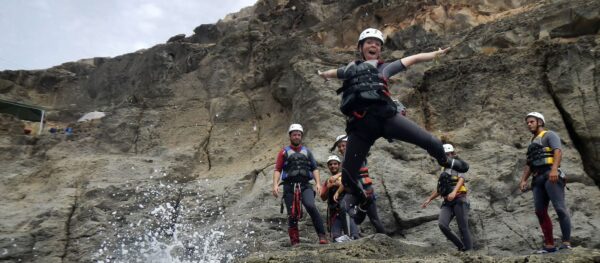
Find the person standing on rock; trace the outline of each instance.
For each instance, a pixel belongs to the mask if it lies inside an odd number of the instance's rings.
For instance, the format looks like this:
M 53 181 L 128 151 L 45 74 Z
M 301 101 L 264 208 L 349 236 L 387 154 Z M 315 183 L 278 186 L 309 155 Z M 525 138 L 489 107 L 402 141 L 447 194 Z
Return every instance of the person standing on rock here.
M 324 182 L 320 196 L 323 201 L 327 201 L 327 222 L 332 240 L 336 242 L 343 242 L 351 240 L 348 234 L 349 234 L 348 227 L 345 220 L 345 216 L 339 203 L 333 198 L 339 188 L 342 186 L 340 169 L 341 161 L 339 157 L 335 155 L 328 156 L 327 165 L 331 174 L 330 178 Z M 346 235 L 342 234 L 346 231 Z
M 342 94 L 341 111 L 347 118 L 347 126 L 348 142 L 342 169 L 343 183 L 347 192 L 362 203 L 370 203 L 373 198 L 373 192 L 365 191 L 361 182 L 360 169 L 371 147 L 378 138 L 395 139 L 414 144 L 424 149 L 444 167 L 450 168 L 463 173 L 468 170 L 468 164 L 463 161 L 447 157 L 442 146 L 442 142 L 397 111 L 397 106 L 392 100 L 387 84 L 387 80 L 394 75 L 417 63 L 432 60 L 446 53 L 448 48 L 426 53 L 422 53 L 410 56 L 388 63 L 381 61 L 381 52 L 384 39 L 382 32 L 376 29 L 368 28 L 359 35 L 358 42 L 358 49 L 362 59 L 350 63 L 346 66 L 317 73 L 325 79 L 336 78 L 344 80 L 342 87 L 336 91 Z
M 454 169 L 444 168 L 438 180 L 438 186 L 420 207 L 425 208 L 430 204 L 432 200 L 440 196 L 444 198 L 438 219 L 438 224 L 440 229 L 445 236 L 449 240 L 457 247 L 459 251 L 467 251 L 472 249 L 472 241 L 468 223 L 468 218 L 469 204 L 467 198 L 467 189 L 465 183 L 465 178 L 464 173 L 460 173 Z M 459 239 L 452 231 L 449 226 L 450 222 L 455 216 L 462 239 Z M 444 149 L 449 158 L 458 158 L 455 152 L 453 145 L 449 144 L 443 144 Z
M 368 216 L 377 233 L 386 233 L 385 229 L 378 215 L 376 203 L 375 204 L 376 197 L 372 183 L 372 179 L 369 175 L 369 171 L 367 166 L 367 162 L 366 158 L 359 170 L 360 176 L 360 180 L 364 191 L 372 193 L 373 197 L 372 201 L 362 205 L 358 202 L 361 201 L 355 196 L 344 197 L 341 201 L 343 208 L 347 215 L 350 215 L 356 225 L 361 225 L 364 219 Z M 347 144 L 347 135 L 339 135 L 334 144 L 341 156 L 345 156 L 345 152 Z M 338 189 L 338 194 L 334 196 L 334 200 L 338 201 L 340 193 L 344 190 L 343 186 Z M 354 237 L 358 238 L 358 231 Z
M 562 158 L 561 142 L 557 133 L 544 129 L 545 123 L 545 118 L 540 112 L 530 112 L 525 118 L 527 126 L 533 137 L 527 151 L 527 161 L 520 182 L 520 190 L 524 192 L 528 190 L 528 177 L 532 176 L 531 188 L 533 193 L 535 212 L 539 222 L 544 238 L 544 247 L 535 253 L 548 253 L 557 251 L 559 249 L 571 249 L 570 241 L 571 227 L 570 216 L 565 201 L 565 182 L 564 173 L 559 169 Z M 548 214 L 548 207 L 551 200 L 558 217 L 560 226 L 562 233 L 562 245 L 558 249 L 554 244 L 552 222 Z
M 302 204 L 311 217 L 313 224 L 318 235 L 320 244 L 324 244 L 328 243 L 322 219 L 315 204 L 315 195 L 320 192 L 320 177 L 316 162 L 312 154 L 309 149 L 302 145 L 303 127 L 299 124 L 292 124 L 289 128 L 288 133 L 290 141 L 290 145 L 285 147 L 278 153 L 273 176 L 273 181 L 272 194 L 277 198 L 279 195 L 279 184 L 283 184 L 283 199 L 287 208 L 288 220 L 288 232 L 292 246 L 300 243 L 299 237 L 298 222 L 302 215 Z M 316 193 L 312 186 L 309 181 L 314 179 L 316 187 Z

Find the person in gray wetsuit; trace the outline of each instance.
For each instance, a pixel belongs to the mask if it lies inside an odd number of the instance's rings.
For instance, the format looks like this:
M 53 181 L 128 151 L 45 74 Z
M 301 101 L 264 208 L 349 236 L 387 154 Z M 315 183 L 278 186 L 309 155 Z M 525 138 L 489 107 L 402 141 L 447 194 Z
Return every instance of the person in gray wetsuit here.
M 464 161 L 446 157 L 441 141 L 398 112 L 397 106 L 392 100 L 387 84 L 387 80 L 394 75 L 417 63 L 431 60 L 446 53 L 449 49 L 441 49 L 437 51 L 417 54 L 391 62 L 384 62 L 380 60 L 381 50 L 384 40 L 382 32 L 376 29 L 368 28 L 361 33 L 358 40 L 358 49 L 361 55 L 361 60 L 351 62 L 347 66 L 322 72 L 316 72 L 325 79 L 336 78 L 344 80 L 343 86 L 337 92 L 342 95 L 342 101 L 340 109 L 347 117 L 346 133 L 348 134 L 348 143 L 342 167 L 342 181 L 345 187 L 346 194 L 344 198 L 358 198 L 363 207 L 367 207 L 374 197 L 372 192 L 362 186 L 359 171 L 371 147 L 378 138 L 394 139 L 412 143 L 424 149 L 437 160 L 440 165 L 465 173 L 468 169 L 468 164 Z
M 471 236 L 468 224 L 468 219 L 469 203 L 467 199 L 467 189 L 465 183 L 465 177 L 464 173 L 460 173 L 453 169 L 445 168 L 439 178 L 437 187 L 420 207 L 425 208 L 430 204 L 432 200 L 440 196 L 444 198 L 438 219 L 438 224 L 440 229 L 445 236 L 449 240 L 457 247 L 459 251 L 467 251 L 473 248 Z M 456 216 L 457 223 L 462 239 L 459 239 L 452 231 L 449 226 L 450 221 Z M 451 144 L 444 144 L 443 146 L 446 153 L 449 157 L 457 158 L 454 148 Z
M 563 172 L 559 169 L 562 158 L 561 142 L 559 137 L 556 132 L 544 130 L 545 122 L 545 118 L 540 112 L 532 112 L 526 115 L 526 122 L 529 130 L 533 135 L 533 137 L 527 151 L 527 162 L 520 183 L 520 190 L 524 192 L 528 190 L 528 178 L 532 175 L 531 189 L 533 193 L 535 210 L 544 238 L 544 246 L 534 253 L 547 253 L 554 252 L 560 249 L 571 249 L 570 241 L 571 225 L 570 216 L 565 201 L 565 189 L 566 180 Z M 559 220 L 559 223 L 562 234 L 562 242 L 561 246 L 557 248 L 554 244 L 552 221 L 548 214 L 548 210 L 549 202 L 552 202 Z

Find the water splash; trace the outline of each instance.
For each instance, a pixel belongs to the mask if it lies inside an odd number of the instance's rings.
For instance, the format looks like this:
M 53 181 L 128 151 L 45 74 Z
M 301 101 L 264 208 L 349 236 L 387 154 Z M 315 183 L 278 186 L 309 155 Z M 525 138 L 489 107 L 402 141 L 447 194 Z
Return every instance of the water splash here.
M 245 255 L 247 243 L 251 243 L 255 232 L 250 229 L 249 222 L 232 220 L 225 217 L 225 210 L 222 197 L 200 192 L 184 192 L 182 186 L 174 182 L 162 181 L 165 176 L 165 171 L 156 169 L 152 172 L 160 175 L 156 180 L 162 180 L 146 186 L 140 185 L 135 187 L 134 202 L 127 207 L 110 212 L 111 219 L 105 229 L 100 234 L 104 236 L 103 241 L 98 249 L 93 255 L 93 260 L 99 262 L 174 262 L 179 263 L 198 262 L 207 263 L 232 261 L 237 257 Z M 132 214 L 138 215 L 135 219 L 129 219 Z

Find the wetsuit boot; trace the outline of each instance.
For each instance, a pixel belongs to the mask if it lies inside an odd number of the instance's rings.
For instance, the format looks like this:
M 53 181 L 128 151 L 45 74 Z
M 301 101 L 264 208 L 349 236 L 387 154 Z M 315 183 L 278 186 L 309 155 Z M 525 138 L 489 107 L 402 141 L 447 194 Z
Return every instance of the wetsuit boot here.
M 446 162 L 439 162 L 440 165 L 446 168 L 449 168 L 454 170 L 460 173 L 464 173 L 468 171 L 469 169 L 469 165 L 464 161 L 460 159 L 450 158 L 446 158 Z
M 327 239 L 327 236 L 324 234 L 318 234 L 319 238 L 319 244 L 327 244 L 329 243 Z
M 288 229 L 288 233 L 290 238 L 291 244 L 292 246 L 296 245 L 300 243 L 299 235 L 299 231 L 297 227 L 291 227 L 289 228 Z

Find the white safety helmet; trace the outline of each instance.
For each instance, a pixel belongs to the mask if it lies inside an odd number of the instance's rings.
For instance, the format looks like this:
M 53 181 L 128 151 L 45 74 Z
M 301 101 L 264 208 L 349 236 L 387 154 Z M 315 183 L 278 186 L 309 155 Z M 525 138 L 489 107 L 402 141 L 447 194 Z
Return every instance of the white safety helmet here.
M 303 129 L 302 125 L 294 123 L 295 124 L 291 124 L 288 131 L 288 134 L 292 132 L 293 131 L 301 131 L 299 132 L 303 133 Z
M 375 38 L 381 41 L 382 45 L 384 43 L 384 39 L 383 34 L 380 30 L 372 28 L 368 28 L 364 30 L 363 30 L 359 36 L 358 41 L 359 44 L 363 41 L 368 38 Z
M 450 153 L 455 151 L 454 147 L 452 146 L 454 145 L 448 144 L 443 144 L 444 152 L 446 153 Z
M 534 117 L 538 119 L 541 119 L 544 125 L 545 123 L 545 119 L 543 115 L 541 113 L 537 112 L 531 112 L 527 114 L 526 119 L 529 117 Z
M 341 163 L 341 161 L 338 156 L 334 155 L 330 155 L 332 156 L 329 156 L 327 160 L 327 164 L 329 164 L 330 161 L 338 161 L 336 162 Z
M 345 135 L 340 135 L 336 137 L 336 143 L 342 141 L 348 141 L 348 139 L 347 135 L 343 134 Z

